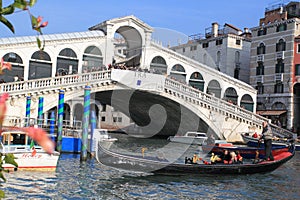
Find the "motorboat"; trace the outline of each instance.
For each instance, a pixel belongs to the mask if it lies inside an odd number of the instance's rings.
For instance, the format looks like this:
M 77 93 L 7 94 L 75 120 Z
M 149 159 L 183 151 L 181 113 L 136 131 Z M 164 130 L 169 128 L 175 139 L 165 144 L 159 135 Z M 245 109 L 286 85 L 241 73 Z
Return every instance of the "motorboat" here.
M 18 167 L 7 163 L 3 163 L 2 168 L 10 170 L 20 170 L 41 171 L 54 171 L 56 170 L 60 154 L 59 152 L 55 151 L 51 154 L 49 154 L 45 151 L 44 151 L 42 147 L 34 143 L 34 142 L 31 138 L 27 136 L 26 132 L 21 131 L 5 131 L 1 133 L 1 140 L 0 151 L 4 157 L 6 154 L 12 154 L 14 157 Z
M 208 138 L 206 134 L 207 133 L 199 132 L 188 131 L 183 135 L 182 136 L 178 135 L 168 137 L 168 140 L 172 142 L 176 142 L 180 143 L 191 144 L 202 145 L 203 142 Z

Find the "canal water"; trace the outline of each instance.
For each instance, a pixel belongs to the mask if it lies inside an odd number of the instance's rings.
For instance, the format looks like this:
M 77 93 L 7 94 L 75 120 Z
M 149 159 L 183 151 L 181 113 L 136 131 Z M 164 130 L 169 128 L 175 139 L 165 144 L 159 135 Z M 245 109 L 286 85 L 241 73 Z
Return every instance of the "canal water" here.
M 19 171 L 11 173 L 5 175 L 7 182 L 1 184 L 1 189 L 5 191 L 7 199 L 112 199 L 116 200 L 121 199 L 196 199 L 300 199 L 300 152 L 297 152 L 293 159 L 273 172 L 265 174 L 243 175 L 234 176 L 230 175 L 223 176 L 213 175 L 168 176 L 143 174 L 139 174 L 132 172 L 127 172 L 116 170 L 100 164 L 94 159 L 89 160 L 83 163 L 80 162 L 80 155 L 76 154 L 62 154 L 60 158 L 56 172 L 25 172 Z M 137 139 L 131 139 L 126 142 L 133 149 L 141 147 L 141 140 Z M 147 146 L 161 145 L 164 140 L 158 139 L 149 141 Z

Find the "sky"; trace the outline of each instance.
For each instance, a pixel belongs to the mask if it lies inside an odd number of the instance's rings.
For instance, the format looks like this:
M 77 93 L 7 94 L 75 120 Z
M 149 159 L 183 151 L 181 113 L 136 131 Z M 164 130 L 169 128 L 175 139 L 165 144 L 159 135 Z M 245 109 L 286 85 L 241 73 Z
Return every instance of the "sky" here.
M 49 34 L 71 32 L 87 31 L 89 27 L 110 19 L 131 15 L 135 16 L 152 27 L 156 30 L 170 30 L 187 37 L 187 36 L 200 33 L 205 34 L 205 28 L 211 27 L 212 22 L 216 22 L 222 26 L 226 23 L 233 25 L 243 31 L 245 27 L 250 28 L 258 26 L 260 18 L 264 17 L 264 9 L 273 4 L 289 2 L 285 0 L 254 0 L 250 1 L 234 0 L 153 0 L 37 0 L 36 5 L 29 11 L 35 16 L 43 16 L 43 20 L 49 22 L 48 26 L 42 30 L 44 34 Z M 9 37 L 35 35 L 37 34 L 31 28 L 29 16 L 27 12 L 19 12 L 7 17 L 15 28 L 15 35 L 9 29 L 0 23 L 0 38 Z M 3 0 L 3 7 L 13 1 L 11 0 Z

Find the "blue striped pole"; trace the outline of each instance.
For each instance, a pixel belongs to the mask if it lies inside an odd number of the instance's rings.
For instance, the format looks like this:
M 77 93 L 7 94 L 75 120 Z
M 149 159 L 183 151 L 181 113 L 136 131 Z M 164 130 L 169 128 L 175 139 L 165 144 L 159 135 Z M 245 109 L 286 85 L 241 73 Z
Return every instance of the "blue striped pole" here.
M 43 97 L 39 97 L 38 110 L 38 124 L 41 128 L 43 121 L 43 113 L 44 99 Z
M 26 115 L 25 113 L 26 121 L 25 126 L 29 126 L 30 118 L 30 111 L 31 101 L 31 97 L 29 96 L 27 96 L 26 101 Z
M 58 110 L 58 123 L 57 140 L 57 147 L 56 147 L 58 152 L 61 152 L 62 148 L 62 130 L 63 122 L 64 106 L 64 90 L 60 90 L 59 93 Z
M 88 128 L 89 124 L 90 106 L 90 95 L 91 87 L 87 85 L 86 84 L 84 91 L 84 109 L 83 118 L 82 129 L 83 127 L 82 134 L 82 138 L 81 153 L 80 160 L 82 161 L 86 161 L 87 159 L 87 155 L 88 137 Z
M 55 126 L 55 112 L 53 111 L 51 112 L 50 121 L 50 135 L 54 140 Z
M 92 148 L 94 148 L 93 143 L 93 138 L 94 130 L 96 127 L 96 115 L 94 110 L 92 111 L 91 112 L 91 121 L 90 128 L 91 126 L 90 139 L 90 152 L 92 153 L 94 149 Z

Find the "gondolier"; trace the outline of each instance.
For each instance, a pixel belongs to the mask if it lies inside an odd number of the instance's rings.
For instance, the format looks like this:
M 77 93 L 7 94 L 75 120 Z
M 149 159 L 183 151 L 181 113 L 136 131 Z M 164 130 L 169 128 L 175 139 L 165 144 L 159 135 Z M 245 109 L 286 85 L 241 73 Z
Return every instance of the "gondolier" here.
M 269 122 L 264 121 L 262 124 L 263 126 L 262 137 L 260 138 L 264 140 L 265 152 L 265 160 L 268 160 L 273 161 L 274 159 L 273 155 L 272 154 L 272 140 L 273 136 L 271 128 L 268 123 Z

